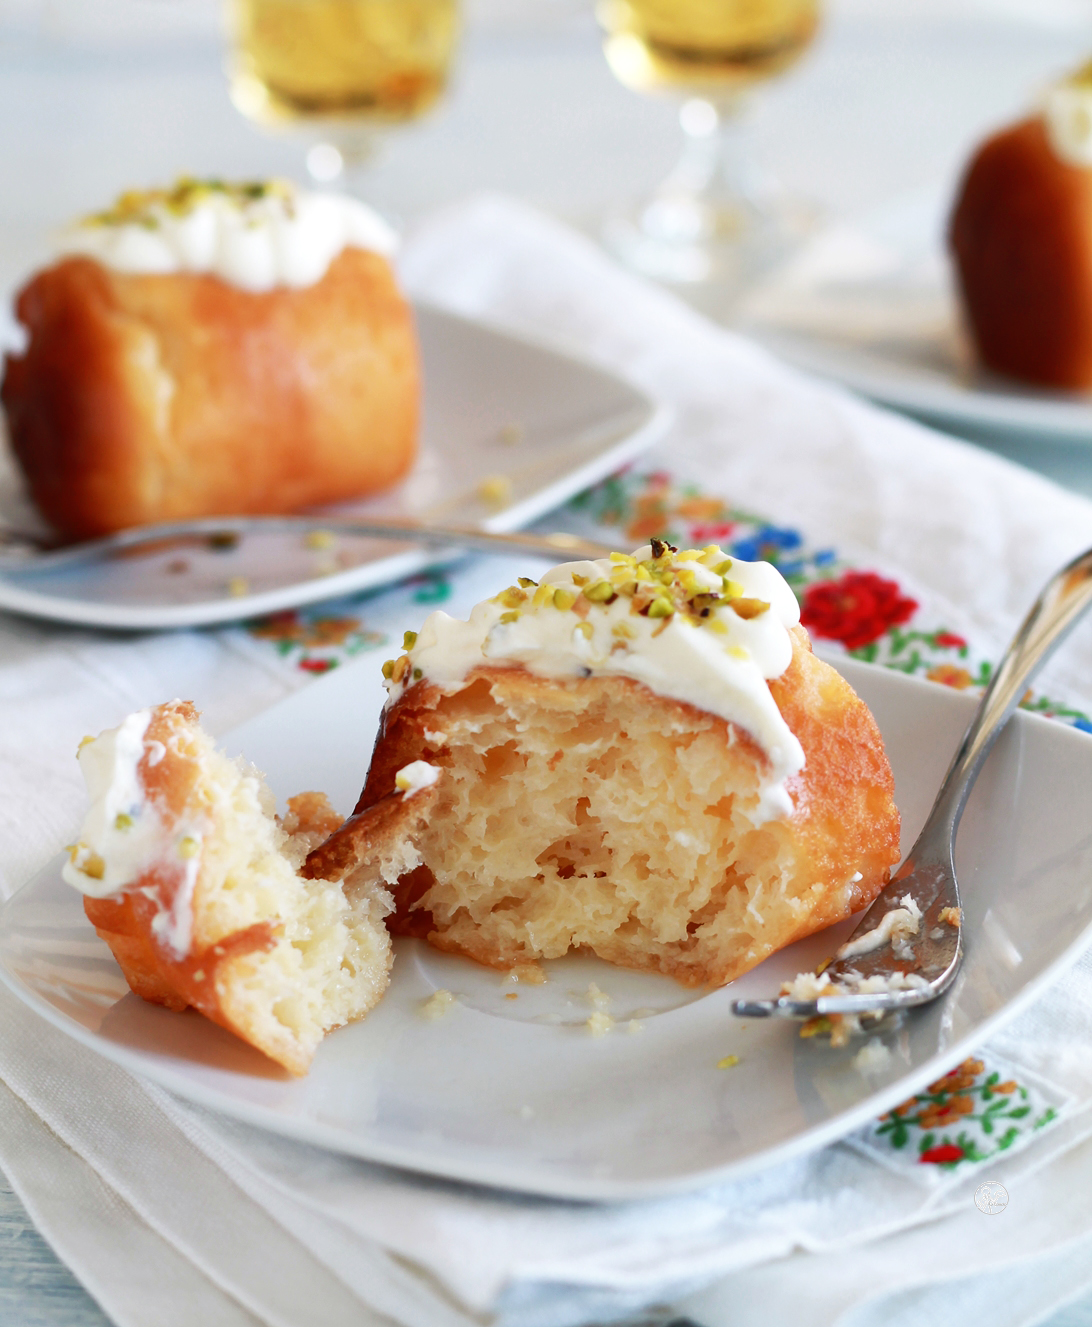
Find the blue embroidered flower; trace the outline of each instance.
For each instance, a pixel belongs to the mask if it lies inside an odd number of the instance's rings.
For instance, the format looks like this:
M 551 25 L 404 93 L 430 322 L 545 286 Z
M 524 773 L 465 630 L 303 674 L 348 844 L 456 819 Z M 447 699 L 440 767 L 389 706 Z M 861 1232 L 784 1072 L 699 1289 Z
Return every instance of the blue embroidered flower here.
M 767 525 L 762 527 L 749 537 L 735 542 L 730 550 L 733 555 L 745 561 L 768 561 L 777 565 L 781 552 L 801 547 L 803 541 L 801 535 L 796 530 Z

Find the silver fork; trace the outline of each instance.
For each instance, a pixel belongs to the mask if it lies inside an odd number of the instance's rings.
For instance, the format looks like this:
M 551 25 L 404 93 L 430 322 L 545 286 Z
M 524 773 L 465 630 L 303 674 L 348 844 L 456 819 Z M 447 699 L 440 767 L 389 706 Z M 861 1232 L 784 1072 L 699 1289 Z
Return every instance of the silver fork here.
M 731 1010 L 741 1017 L 811 1018 L 819 1015 L 875 1013 L 925 1004 L 939 997 L 954 980 L 962 960 L 962 916 L 954 862 L 955 839 L 967 798 L 991 747 L 1016 708 L 1030 680 L 1056 650 L 1092 602 L 1092 553 L 1091 549 L 1070 562 L 1050 580 L 1034 604 L 998 666 L 947 773 L 921 833 L 893 879 L 880 892 L 847 941 L 819 971 L 822 978 L 844 989 L 809 1000 L 786 995 L 766 1000 L 735 1000 Z M 900 907 L 908 896 L 922 913 L 916 934 L 903 936 L 895 946 L 887 941 L 854 956 L 845 953 L 876 931 L 886 914 Z M 855 993 L 851 989 L 871 977 L 897 986 L 909 977 L 910 987 Z
M 522 531 L 507 533 L 492 532 L 482 528 L 453 525 L 444 526 L 407 519 L 378 519 L 332 514 L 245 517 L 231 516 L 202 518 L 133 528 L 115 534 L 70 545 L 58 545 L 49 537 L 26 531 L 0 531 L 0 571 L 48 571 L 137 553 L 146 546 L 156 547 L 165 541 L 204 538 L 227 548 L 249 533 L 283 533 L 287 534 L 330 533 L 371 537 L 444 548 L 458 548 L 489 553 L 522 552 L 551 557 L 564 553 L 582 560 L 607 557 L 610 547 L 566 532 L 544 534 Z

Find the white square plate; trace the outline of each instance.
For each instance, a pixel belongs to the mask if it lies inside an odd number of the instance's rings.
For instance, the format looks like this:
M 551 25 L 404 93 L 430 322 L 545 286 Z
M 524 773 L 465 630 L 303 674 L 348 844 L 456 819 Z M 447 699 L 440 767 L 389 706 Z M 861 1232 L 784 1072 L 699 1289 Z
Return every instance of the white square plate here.
M 430 520 L 505 532 L 520 529 L 639 455 L 663 433 L 670 416 L 635 388 L 602 369 L 515 336 L 419 303 L 415 309 L 423 364 L 424 404 L 420 453 L 411 475 L 393 490 L 365 502 L 336 508 L 339 513 Z M 314 549 L 298 534 L 250 533 L 228 548 L 206 538 L 171 544 L 148 555 L 50 569 L 5 569 L 0 575 L 0 608 L 36 617 L 98 627 L 144 630 L 209 625 L 281 610 L 385 584 L 451 558 L 451 551 L 422 550 L 409 543 L 340 535 L 335 549 Z M 26 505 L 12 473 L 0 489 L 0 524 L 26 524 Z M 482 485 L 492 479 L 505 495 L 502 510 L 483 498 Z
M 15 895 L 0 912 L 0 976 L 27 1004 L 77 1040 L 179 1094 L 272 1131 L 351 1155 L 449 1177 L 558 1197 L 606 1200 L 660 1194 L 740 1174 L 829 1141 L 879 1114 L 955 1064 L 1072 962 L 1092 937 L 1092 738 L 1069 727 L 1018 712 L 989 759 L 968 806 L 956 853 L 965 909 L 967 960 L 947 997 L 879 1034 L 892 1053 L 881 1076 L 865 1078 L 852 1064 L 858 1045 L 835 1050 L 780 1020 L 742 1022 L 728 1012 L 735 995 L 772 995 L 782 979 L 817 964 L 853 925 L 847 922 L 777 955 L 730 987 L 712 992 L 686 990 L 667 977 L 631 973 L 582 956 L 551 963 L 545 987 L 515 986 L 498 973 L 399 939 L 391 989 L 371 1016 L 326 1038 L 308 1078 L 293 1081 L 264 1057 L 194 1013 L 173 1014 L 130 995 L 119 970 L 83 915 L 81 896 L 61 882 L 59 859 Z M 278 797 L 322 787 L 345 812 L 356 802 L 383 697 L 374 659 L 338 669 L 236 731 L 227 744 L 264 768 Z M 892 671 L 846 661 L 839 665 L 876 714 L 895 771 L 906 846 L 919 828 L 975 702 L 972 697 Z M 591 981 L 609 997 L 615 1028 L 597 1039 L 586 1029 Z M 459 1004 L 437 1021 L 425 1021 L 420 1007 L 437 987 L 457 993 Z M 728 1054 L 740 1057 L 731 1071 L 715 1067 Z

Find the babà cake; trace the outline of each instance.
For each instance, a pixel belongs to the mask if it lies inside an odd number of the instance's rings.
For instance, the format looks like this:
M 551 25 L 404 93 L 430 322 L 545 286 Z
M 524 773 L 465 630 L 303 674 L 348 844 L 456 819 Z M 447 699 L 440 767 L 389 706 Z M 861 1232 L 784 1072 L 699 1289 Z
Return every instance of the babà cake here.
M 465 623 L 438 611 L 405 640 L 405 654 L 384 666 L 389 695 L 362 796 L 352 817 L 307 858 L 303 874 L 345 881 L 346 894 L 390 888 L 395 901 L 390 930 L 534 980 L 540 961 L 583 949 L 619 965 L 664 973 L 690 985 L 728 983 L 778 949 L 871 903 L 899 858 L 899 821 L 889 764 L 872 714 L 839 674 L 812 654 L 793 593 L 774 567 L 730 558 L 717 546 L 681 552 L 658 540 L 633 554 L 556 566 L 538 584 L 526 577 L 475 608 Z M 397 843 L 410 870 L 395 864 Z
M 381 999 L 389 980 L 392 945 L 382 918 L 391 906 L 390 895 L 367 880 L 353 883 L 351 899 L 340 883 L 299 874 L 306 854 L 341 823 L 323 794 L 305 793 L 292 799 L 283 822 L 276 820 L 272 797 L 257 771 L 223 755 L 201 728 L 192 704 L 177 701 L 131 715 L 121 726 L 80 744 L 79 759 L 92 801 L 77 843 L 71 846 L 63 877 L 83 893 L 86 914 L 111 949 L 134 993 L 175 1010 L 191 1007 L 246 1040 L 294 1074 L 305 1073 L 325 1032 L 364 1015 Z M 387 873 L 413 865 L 397 855 L 382 867 Z
M 1076 389 L 1092 388 L 1092 64 L 1049 91 L 1040 112 L 990 137 L 976 151 L 961 182 L 950 223 L 949 239 L 967 320 L 981 363 L 997 372 L 1043 386 Z
M 220 514 L 280 513 L 364 495 L 389 486 L 406 474 L 415 459 L 419 411 L 419 362 L 412 316 L 388 262 L 396 241 L 388 226 L 364 205 L 343 196 L 304 193 L 283 182 L 245 185 L 184 181 L 173 189 L 125 194 L 109 209 L 66 232 L 59 261 L 35 275 L 16 297 L 16 313 L 28 336 L 25 351 L 7 357 L 1 394 L 14 452 L 39 510 L 62 535 L 81 539 L 136 525 Z

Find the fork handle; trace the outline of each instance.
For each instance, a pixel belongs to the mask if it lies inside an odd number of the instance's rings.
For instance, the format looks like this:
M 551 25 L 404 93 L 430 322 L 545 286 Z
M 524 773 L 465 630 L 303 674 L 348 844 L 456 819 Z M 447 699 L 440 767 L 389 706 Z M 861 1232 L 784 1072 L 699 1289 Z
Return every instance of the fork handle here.
M 1029 683 L 1078 622 L 1092 602 L 1092 548 L 1074 559 L 1051 578 L 1033 605 L 997 667 L 948 770 L 928 818 L 900 874 L 914 863 L 951 854 L 955 834 L 969 794 L 992 746 L 1022 698 Z

